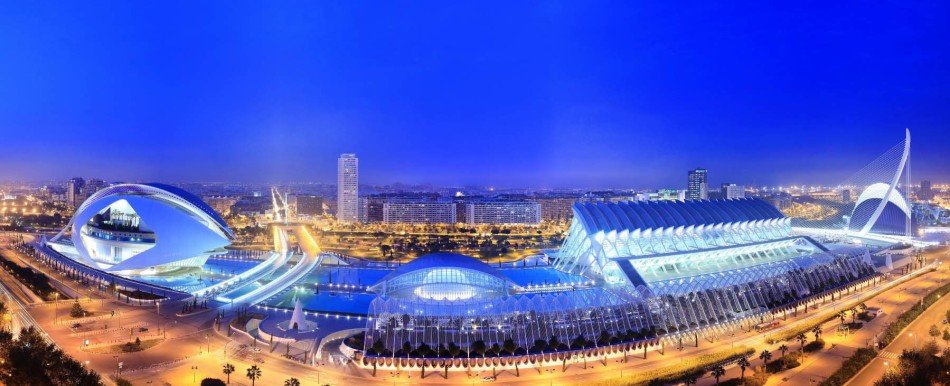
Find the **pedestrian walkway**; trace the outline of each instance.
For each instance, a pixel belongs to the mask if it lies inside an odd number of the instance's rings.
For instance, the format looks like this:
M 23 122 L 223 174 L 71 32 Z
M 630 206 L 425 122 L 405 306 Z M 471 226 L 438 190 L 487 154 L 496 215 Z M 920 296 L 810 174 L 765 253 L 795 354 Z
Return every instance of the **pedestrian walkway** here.
M 895 360 L 899 358 L 900 354 L 892 352 L 887 351 L 883 351 L 877 356 L 886 359 Z

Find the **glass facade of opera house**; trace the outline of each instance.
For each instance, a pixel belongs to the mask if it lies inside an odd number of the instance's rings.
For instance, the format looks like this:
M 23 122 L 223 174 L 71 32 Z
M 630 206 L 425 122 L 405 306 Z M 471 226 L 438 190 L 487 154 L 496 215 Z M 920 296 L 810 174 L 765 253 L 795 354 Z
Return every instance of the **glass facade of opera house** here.
M 548 255 L 553 268 L 567 280 L 527 285 L 512 279 L 511 274 L 470 257 L 454 254 L 435 254 L 419 258 L 393 271 L 369 289 L 378 295 L 370 304 L 365 346 L 368 356 L 405 356 L 414 353 L 451 352 L 450 346 L 477 353 L 495 345 L 517 347 L 516 352 L 576 349 L 655 337 L 673 333 L 734 324 L 739 319 L 762 314 L 770 309 L 875 273 L 866 248 L 830 250 L 808 237 L 790 235 L 790 220 L 760 198 L 735 200 L 597 203 L 575 203 L 573 220 L 561 249 Z

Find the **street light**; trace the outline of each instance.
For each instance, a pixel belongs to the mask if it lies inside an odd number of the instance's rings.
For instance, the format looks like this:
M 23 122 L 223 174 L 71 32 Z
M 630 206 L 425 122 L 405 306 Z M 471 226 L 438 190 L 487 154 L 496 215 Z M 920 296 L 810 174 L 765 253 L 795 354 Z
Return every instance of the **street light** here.
M 53 297 L 54 295 L 54 325 L 58 320 L 58 302 L 59 292 L 54 292 Z
M 156 307 L 156 311 L 157 327 L 159 332 L 161 331 L 160 318 L 160 303 L 157 299 L 155 302 Z
M 192 366 L 191 368 L 193 371 L 193 383 L 197 382 L 196 381 L 196 371 L 198 367 L 196 366 Z
M 915 346 L 915 350 L 917 350 L 917 338 L 912 332 L 908 334 L 912 337 L 914 337 Z

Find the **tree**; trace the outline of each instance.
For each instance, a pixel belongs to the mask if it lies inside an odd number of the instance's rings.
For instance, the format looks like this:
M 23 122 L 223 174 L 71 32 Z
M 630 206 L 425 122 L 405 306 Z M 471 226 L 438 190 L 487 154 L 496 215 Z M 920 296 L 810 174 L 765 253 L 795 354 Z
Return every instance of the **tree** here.
M 509 338 L 504 341 L 501 349 L 509 355 L 513 355 L 516 350 L 517 350 L 517 346 L 512 339 Z
M 687 375 L 684 381 L 687 386 L 694 385 L 698 384 L 698 376 L 696 373 L 692 373 Z
M 787 345 L 783 344 L 781 345 L 780 345 L 778 349 L 782 352 L 782 358 L 784 359 L 786 353 L 789 349 Z
M 840 311 L 835 315 L 840 319 L 840 323 L 843 325 L 846 317 L 846 312 L 844 311 Z M 817 338 L 816 339 L 817 341 Z
M 855 319 L 857 315 L 858 311 L 857 312 L 857 307 L 853 307 L 848 311 L 850 311 L 852 319 L 852 323 L 855 323 L 856 321 Z
M 819 340 L 822 333 L 822 330 L 820 325 L 815 325 L 811 331 L 814 335 L 815 337 L 815 341 Z M 843 320 L 842 318 L 842 322 L 843 324 Z
M 225 382 L 215 378 L 206 378 L 201 381 L 200 386 L 225 386 Z
M 746 357 L 742 357 L 737 361 L 737 365 L 740 367 L 741 371 L 740 376 L 740 380 L 744 380 L 744 373 L 746 369 L 750 364 Z
M 762 359 L 765 364 L 767 364 L 771 359 L 772 358 L 772 354 L 767 350 L 763 350 L 760 354 L 759 358 Z
M 804 333 L 800 333 L 800 334 L 796 336 L 796 340 L 797 340 L 800 342 L 801 346 L 800 348 L 803 353 L 803 349 L 804 345 L 807 341 L 807 337 Z
M 557 350 L 560 345 L 560 344 L 559 340 L 557 336 L 552 335 L 549 340 L 548 343 L 549 347 L 553 350 Z
M 720 365 L 716 365 L 711 371 L 711 375 L 715 377 L 716 379 L 716 384 L 718 385 L 721 376 L 725 375 L 725 369 Z
M 293 378 L 293 377 L 284 381 L 284 386 L 301 386 L 301 385 L 300 381 L 296 378 Z
M 943 332 L 943 334 L 942 339 L 946 342 L 944 343 L 950 345 L 950 329 L 945 329 Z
M 84 316 L 85 312 L 77 300 L 73 305 L 70 311 L 70 316 L 74 318 L 76 318 Z
M 223 372 L 227 377 L 227 384 L 231 383 L 230 382 L 230 374 L 234 372 L 235 368 L 232 364 L 228 363 L 227 363 L 223 365 L 222 373 Z
M 487 348 L 486 344 L 483 341 L 479 340 L 474 342 L 473 342 L 471 346 L 471 351 L 475 352 L 476 353 L 480 356 L 484 357 L 485 351 L 486 353 Z
M 932 338 L 935 341 L 936 338 L 941 335 L 941 333 L 937 326 L 932 324 L 929 329 L 928 333 Z
M 254 365 L 247 369 L 247 373 L 246 375 L 248 379 L 252 380 L 252 386 L 254 386 L 256 382 L 256 379 L 258 379 L 262 377 L 262 372 L 260 368 L 256 365 Z

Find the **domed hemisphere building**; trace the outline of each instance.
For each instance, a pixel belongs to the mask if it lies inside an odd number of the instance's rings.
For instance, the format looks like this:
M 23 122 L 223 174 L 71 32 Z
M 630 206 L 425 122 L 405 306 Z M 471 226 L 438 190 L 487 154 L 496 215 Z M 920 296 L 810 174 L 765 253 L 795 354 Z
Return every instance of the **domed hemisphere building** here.
M 808 296 L 870 276 L 875 272 L 866 248 L 830 250 L 808 237 L 790 235 L 790 220 L 764 200 L 751 198 L 730 200 L 597 203 L 575 203 L 574 216 L 561 250 L 549 255 L 551 265 L 542 270 L 556 270 L 558 281 L 525 286 L 524 272 L 542 272 L 541 268 L 496 268 L 470 257 L 454 254 L 438 254 L 421 257 L 393 271 L 370 288 L 379 296 L 371 303 L 365 343 L 366 356 L 394 357 L 447 355 L 452 356 L 532 353 L 595 347 L 656 338 L 683 332 L 716 334 L 772 319 L 769 312 Z M 522 280 L 520 286 L 512 277 L 517 273 Z
M 163 184 L 151 183 L 147 184 L 120 184 L 103 189 L 90 196 L 76 211 L 66 228 L 50 240 L 49 246 L 61 253 L 94 268 L 127 274 L 145 274 L 156 273 L 176 268 L 202 266 L 211 255 L 226 253 L 225 249 L 236 237 L 216 212 L 195 196 L 179 188 Z

